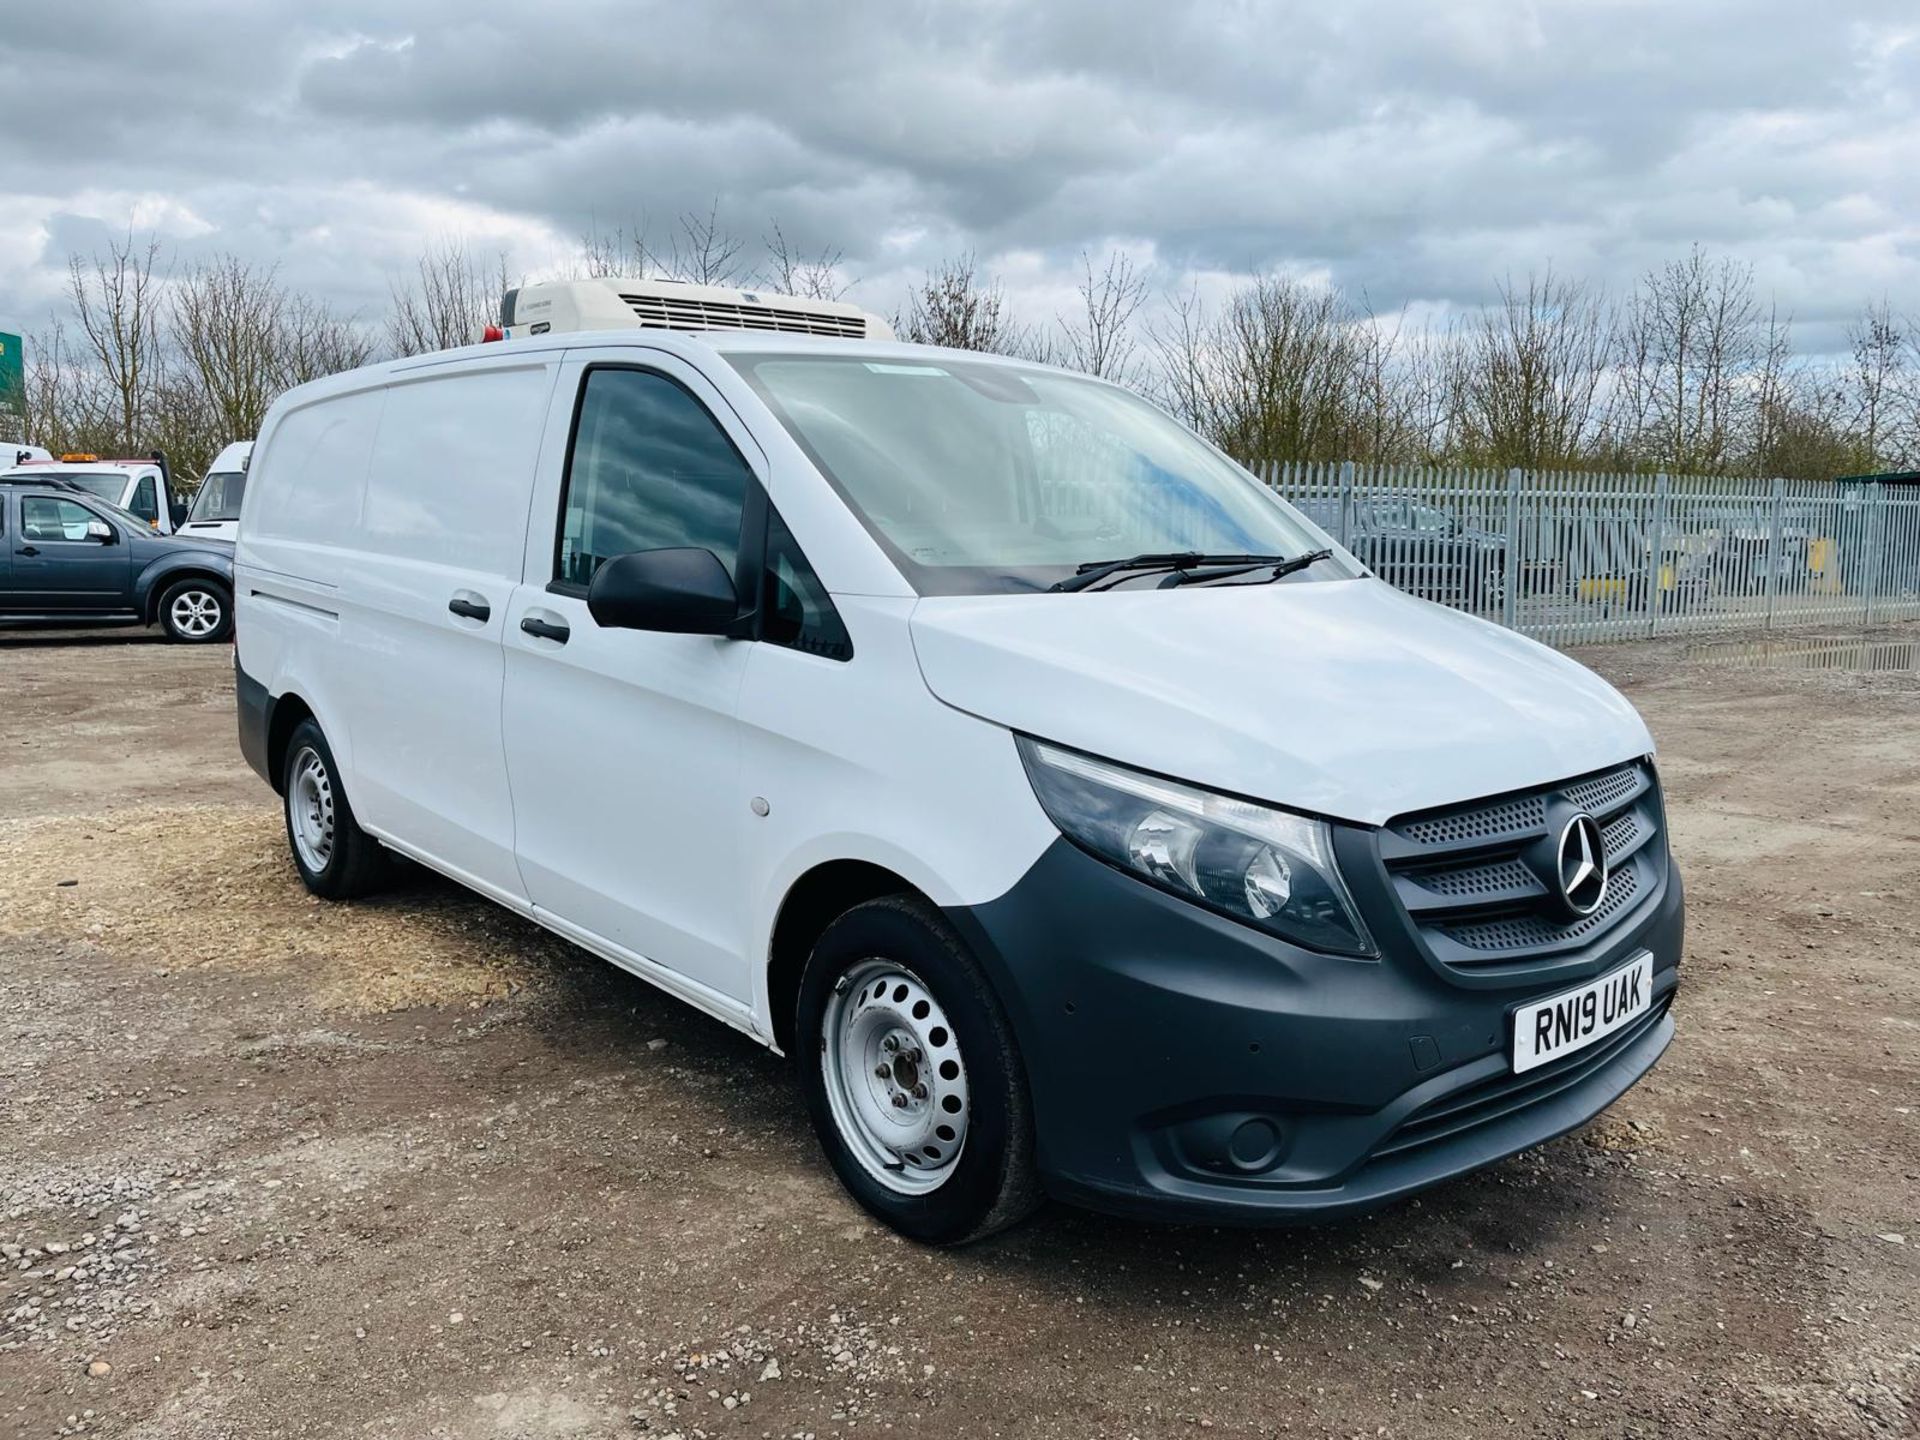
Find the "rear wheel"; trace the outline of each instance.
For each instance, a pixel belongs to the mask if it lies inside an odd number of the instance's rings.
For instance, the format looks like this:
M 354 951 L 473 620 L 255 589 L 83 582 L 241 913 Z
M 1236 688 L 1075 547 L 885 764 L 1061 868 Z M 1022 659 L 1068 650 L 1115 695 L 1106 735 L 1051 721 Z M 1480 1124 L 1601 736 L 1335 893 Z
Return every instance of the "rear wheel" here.
M 158 608 L 158 619 L 170 640 L 187 643 L 211 643 L 227 640 L 232 634 L 233 612 L 230 590 L 217 582 L 195 577 L 176 582 L 163 593 Z
M 299 723 L 289 740 L 284 771 L 284 810 L 290 851 L 302 881 L 312 893 L 330 899 L 349 899 L 376 890 L 387 872 L 387 855 L 381 844 L 358 826 L 339 780 L 336 763 L 318 724 L 310 718 Z
M 960 1244 L 1010 1226 L 1030 1212 L 1042 1198 L 1034 1163 L 1030 1104 L 1017 1046 L 997 999 L 961 939 L 933 906 L 914 896 L 893 896 L 859 905 L 828 927 L 802 974 L 795 1034 L 802 1084 L 816 1131 L 842 1184 L 875 1216 L 911 1238 L 938 1244 Z

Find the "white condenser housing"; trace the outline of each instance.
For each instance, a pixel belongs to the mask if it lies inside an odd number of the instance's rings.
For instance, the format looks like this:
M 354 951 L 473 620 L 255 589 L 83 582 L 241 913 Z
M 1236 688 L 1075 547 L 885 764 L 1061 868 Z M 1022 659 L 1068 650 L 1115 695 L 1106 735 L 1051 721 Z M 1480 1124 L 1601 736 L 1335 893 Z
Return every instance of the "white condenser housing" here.
M 682 331 L 742 331 L 881 341 L 894 339 L 892 327 L 881 317 L 844 302 L 813 299 L 740 288 L 694 284 L 668 280 L 606 277 L 530 284 L 504 292 L 498 326 L 489 328 L 486 339 L 504 339 L 564 332 L 651 329 Z

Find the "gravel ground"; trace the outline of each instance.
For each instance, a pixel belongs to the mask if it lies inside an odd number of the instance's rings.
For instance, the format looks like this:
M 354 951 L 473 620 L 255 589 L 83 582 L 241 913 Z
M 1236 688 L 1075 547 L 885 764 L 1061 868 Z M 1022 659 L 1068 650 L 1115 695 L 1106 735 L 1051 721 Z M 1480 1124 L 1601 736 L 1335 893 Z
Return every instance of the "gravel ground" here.
M 1143 1227 L 1053 1206 L 1011 1235 L 957 1253 L 920 1250 L 881 1231 L 844 1199 L 816 1152 L 783 1062 L 624 975 L 419 870 L 374 904 L 321 907 L 293 879 L 272 798 L 234 751 L 229 654 L 101 638 L 0 646 L 0 1436 L 742 1437 L 944 1435 L 1687 1436 L 1915 1434 L 1920 1351 L 1920 676 L 1726 670 L 1666 646 L 1589 653 L 1643 707 L 1659 739 L 1692 913 L 1676 1043 L 1651 1077 L 1587 1130 L 1363 1221 L 1280 1233 Z

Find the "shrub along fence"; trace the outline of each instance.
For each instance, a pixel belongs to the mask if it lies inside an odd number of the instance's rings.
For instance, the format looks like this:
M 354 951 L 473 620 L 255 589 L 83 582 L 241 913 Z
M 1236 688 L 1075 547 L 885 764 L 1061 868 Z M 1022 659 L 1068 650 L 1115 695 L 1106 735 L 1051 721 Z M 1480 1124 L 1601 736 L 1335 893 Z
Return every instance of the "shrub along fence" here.
M 1920 617 L 1920 483 L 1853 480 L 1814 482 L 1689 476 L 1258 462 L 1249 467 L 1390 582 L 1427 599 L 1465 609 L 1557 646 L 1690 632 L 1747 633 L 1808 624 L 1869 624 Z

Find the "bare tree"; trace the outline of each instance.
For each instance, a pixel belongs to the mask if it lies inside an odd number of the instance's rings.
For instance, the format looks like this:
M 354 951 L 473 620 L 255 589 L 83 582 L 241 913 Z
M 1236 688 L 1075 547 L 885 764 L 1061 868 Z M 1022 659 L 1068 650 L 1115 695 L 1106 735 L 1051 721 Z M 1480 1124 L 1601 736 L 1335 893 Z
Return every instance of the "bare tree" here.
M 1632 427 L 1635 448 L 1645 463 L 1683 471 L 1719 474 L 1738 457 L 1749 434 L 1754 391 L 1750 381 L 1763 356 L 1763 315 L 1754 290 L 1752 269 L 1728 259 L 1712 260 L 1697 244 L 1686 257 L 1644 277 L 1625 313 L 1617 358 L 1624 417 Z
M 235 439 L 250 438 L 257 433 L 257 419 L 252 427 L 234 429 L 231 421 L 222 415 L 209 392 L 189 366 L 171 363 L 156 382 L 140 444 L 142 452 L 158 448 L 166 454 L 174 483 L 185 494 L 193 491 L 221 446 Z
M 1236 292 L 1218 317 L 1208 317 L 1194 295 L 1175 303 L 1171 321 L 1155 332 L 1163 391 L 1175 412 L 1230 453 L 1248 460 L 1345 459 L 1353 441 L 1354 394 L 1360 353 L 1352 313 L 1338 291 L 1311 286 L 1283 276 L 1256 278 Z
M 226 437 L 255 436 L 269 405 L 283 387 L 282 353 L 289 300 L 271 270 L 257 270 L 236 256 L 224 255 L 201 263 L 169 287 L 172 347 L 189 381 L 203 394 L 211 423 Z
M 355 319 L 336 314 L 325 302 L 298 295 L 290 295 L 282 311 L 275 383 L 283 389 L 367 364 L 372 359 L 376 346 L 373 338 Z
M 1132 321 L 1146 299 L 1147 288 L 1129 256 L 1120 251 L 1111 252 L 1097 275 L 1089 253 L 1081 252 L 1082 277 L 1077 288 L 1081 307 L 1072 317 L 1059 317 L 1062 363 L 1094 376 L 1128 385 L 1139 382 L 1139 365 Z
M 974 256 L 970 253 L 944 261 L 929 271 L 909 297 L 905 316 L 896 317 L 895 329 L 903 339 L 916 343 L 1002 354 L 1023 353 L 1029 339 L 1016 323 L 1002 288 L 996 280 L 980 281 Z
M 844 252 L 836 248 L 824 247 L 811 258 L 802 255 L 788 240 L 776 220 L 770 224 L 771 234 L 762 238 L 768 257 L 765 268 L 765 285 L 778 293 L 820 300 L 837 301 L 845 294 L 849 283 L 843 277 Z
M 745 269 L 741 259 L 746 243 L 723 227 L 718 216 L 717 197 L 705 215 L 690 210 L 680 216 L 675 233 L 670 236 L 668 253 L 663 263 L 657 253 L 651 256 L 653 263 L 673 278 L 692 283 L 714 285 L 733 284 Z
M 575 258 L 561 269 L 561 279 L 592 279 L 622 277 L 645 278 L 659 267 L 647 240 L 648 230 L 646 221 L 644 217 L 609 230 L 602 230 L 597 221 L 580 235 Z
M 1605 388 L 1614 349 L 1612 315 L 1602 295 L 1584 284 L 1559 277 L 1550 269 L 1528 275 L 1523 286 L 1508 278 L 1498 286 L 1499 300 L 1456 335 L 1452 355 L 1455 444 L 1462 457 L 1493 466 L 1541 468 L 1577 464 L 1589 455 L 1603 427 Z
M 56 321 L 50 328 L 27 338 L 21 438 L 59 452 L 80 449 L 102 435 L 97 391 L 73 349 L 63 322 Z M 11 463 L 11 456 L 0 457 Z
M 101 419 L 110 424 L 111 449 L 131 454 L 136 448 L 162 367 L 159 328 L 162 278 L 154 274 L 161 250 L 156 237 L 138 243 L 130 229 L 124 238 L 110 241 L 105 254 L 69 257 L 68 297 L 80 334 L 81 360 L 93 369 L 106 401 Z
M 1892 465 L 1904 448 L 1909 381 L 1908 365 L 1912 336 L 1885 298 L 1868 305 L 1848 330 L 1851 358 L 1843 378 L 1850 395 L 1851 426 L 1874 465 Z
M 1760 431 L 1766 446 L 1755 451 L 1749 464 L 1761 475 L 1820 480 L 1872 470 L 1874 463 L 1853 423 L 1852 402 L 1842 378 L 1825 368 L 1792 371 L 1764 403 L 1770 412 Z
M 1409 329 L 1404 312 L 1390 328 L 1369 312 L 1353 329 L 1355 347 L 1351 409 L 1352 460 L 1364 462 L 1426 462 L 1439 458 L 1449 442 L 1448 352 L 1444 339 Z
M 500 298 L 511 283 L 504 253 L 490 266 L 471 256 L 463 244 L 445 240 L 429 248 L 416 262 L 415 274 L 407 284 L 391 284 L 392 307 L 385 323 L 388 348 L 396 356 L 408 356 L 475 343 L 498 313 Z

